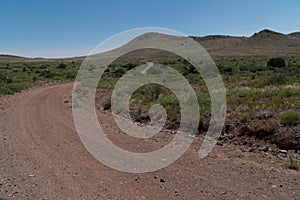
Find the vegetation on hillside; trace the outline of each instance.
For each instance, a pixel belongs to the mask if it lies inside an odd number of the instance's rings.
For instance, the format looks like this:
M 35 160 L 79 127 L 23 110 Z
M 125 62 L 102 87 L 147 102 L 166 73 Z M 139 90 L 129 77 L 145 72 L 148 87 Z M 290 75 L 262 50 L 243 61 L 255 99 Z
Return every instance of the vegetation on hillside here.
M 286 64 L 285 66 L 275 67 L 268 66 L 268 62 L 273 58 L 266 56 L 259 57 L 219 57 L 215 59 L 216 64 L 221 72 L 227 91 L 228 116 L 226 123 L 226 127 L 224 131 L 228 133 L 232 131 L 232 126 L 236 126 L 234 121 L 238 120 L 239 125 L 236 127 L 236 131 L 250 137 L 256 137 L 259 139 L 269 139 L 271 135 L 275 135 L 284 130 L 277 124 L 291 124 L 291 126 L 297 125 L 294 119 L 280 116 L 289 110 L 298 114 L 300 106 L 300 58 L 296 57 L 287 57 L 281 58 Z M 167 109 L 168 118 L 166 128 L 174 129 L 178 128 L 180 120 L 179 104 L 174 94 L 167 88 L 154 84 L 150 84 L 137 89 L 131 98 L 130 105 L 132 117 L 138 122 L 148 123 L 150 120 L 148 112 L 152 104 L 161 104 Z M 163 63 L 175 69 L 186 77 L 196 92 L 200 106 L 199 127 L 199 133 L 205 132 L 208 128 L 210 116 L 210 100 L 206 85 L 201 76 L 188 62 L 168 53 L 167 57 L 172 59 Z M 99 84 L 99 91 L 111 91 L 115 83 L 123 74 L 115 73 L 121 69 L 125 70 L 124 73 L 129 70 L 118 64 L 122 61 L 118 60 L 108 67 Z M 133 59 L 130 65 L 136 65 L 143 64 Z M 103 106 L 107 109 L 107 100 Z M 275 143 L 282 139 L 276 139 Z M 286 148 L 292 148 L 296 146 L 290 147 Z M 130 57 L 129 55 L 124 57 Z

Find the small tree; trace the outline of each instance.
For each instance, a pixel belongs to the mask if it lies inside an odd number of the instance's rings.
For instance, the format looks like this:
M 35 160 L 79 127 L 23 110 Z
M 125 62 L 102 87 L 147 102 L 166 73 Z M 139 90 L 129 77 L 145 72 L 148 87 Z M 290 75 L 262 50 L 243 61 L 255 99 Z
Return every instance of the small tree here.
M 66 64 L 62 63 L 61 63 L 56 67 L 60 69 L 64 69 L 68 66 Z
M 286 66 L 285 60 L 283 58 L 277 57 L 276 58 L 272 58 L 268 60 L 267 65 L 268 67 L 272 67 L 281 68 Z

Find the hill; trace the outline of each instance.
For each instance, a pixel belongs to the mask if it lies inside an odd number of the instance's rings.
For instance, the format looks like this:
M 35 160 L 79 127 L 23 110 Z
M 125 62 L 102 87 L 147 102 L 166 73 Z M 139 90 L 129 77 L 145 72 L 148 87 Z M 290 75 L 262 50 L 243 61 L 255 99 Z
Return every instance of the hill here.
M 300 33 L 294 33 L 286 35 L 281 33 L 276 32 L 266 29 L 265 29 L 257 33 L 255 33 L 250 37 L 244 37 L 222 36 L 218 35 L 214 36 L 196 37 L 191 37 L 200 43 L 212 56 L 254 56 L 261 55 L 270 56 L 285 56 L 300 55 Z
M 294 32 L 287 35 L 300 39 L 300 32 Z

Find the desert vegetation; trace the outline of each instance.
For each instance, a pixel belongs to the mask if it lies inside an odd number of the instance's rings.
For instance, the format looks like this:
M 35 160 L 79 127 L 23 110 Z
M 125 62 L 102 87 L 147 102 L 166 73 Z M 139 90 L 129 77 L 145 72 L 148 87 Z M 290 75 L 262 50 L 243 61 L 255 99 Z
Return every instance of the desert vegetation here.
M 242 56 L 240 57 L 218 57 L 214 59 L 224 81 L 227 92 L 227 97 L 228 115 L 223 133 L 225 140 L 232 141 L 239 145 L 254 145 L 255 141 L 259 140 L 268 144 L 275 144 L 284 149 L 300 150 L 296 135 L 299 130 L 300 86 L 299 78 L 300 70 L 300 57 L 272 57 L 266 56 L 248 57 Z M 131 114 L 134 120 L 138 123 L 150 123 L 148 111 L 152 104 L 160 104 L 164 106 L 168 115 L 165 129 L 177 129 L 180 122 L 180 118 L 179 105 L 175 95 L 167 88 L 159 85 L 150 84 L 137 89 L 131 98 L 130 104 Z M 196 70 L 188 61 L 178 58 L 174 55 L 163 52 L 162 54 L 168 57 L 169 61 L 163 63 L 173 68 L 185 76 L 196 92 L 200 108 L 199 124 L 199 128 L 196 134 L 200 134 L 206 131 L 209 125 L 210 113 L 210 97 L 205 83 L 201 76 Z M 125 73 L 129 70 L 118 64 L 118 60 L 109 66 L 99 84 L 99 96 L 103 92 L 111 91 L 115 83 L 122 74 L 116 73 L 123 69 Z M 131 59 L 128 65 L 132 66 L 136 66 L 144 63 Z M 111 99 L 108 97 L 103 103 L 103 109 L 109 109 L 108 103 Z M 157 59 L 159 60 L 158 52 L 155 52 Z M 275 58 L 275 64 L 272 63 Z
M 38 85 L 42 83 L 49 82 L 58 82 L 63 81 L 74 80 L 76 76 L 79 67 L 81 63 L 82 59 L 78 60 L 74 59 L 55 59 L 51 60 L 43 59 L 27 59 L 18 57 L 8 56 L 0 56 L 0 94 L 13 94 L 20 91 L 30 87 L 34 85 Z
M 300 112 L 300 56 L 287 53 L 283 55 L 265 52 L 259 55 L 254 55 L 247 53 L 243 55 L 227 55 L 213 51 L 212 54 L 214 61 L 220 72 L 226 88 L 227 98 L 227 115 L 225 127 L 222 133 L 222 141 L 240 145 L 248 146 L 257 150 L 256 144 L 259 143 L 286 150 L 300 150 L 299 134 L 300 130 L 299 120 Z M 108 110 L 112 107 L 110 95 L 116 83 L 120 77 L 137 66 L 144 64 L 148 61 L 167 65 L 176 70 L 187 79 L 196 93 L 200 107 L 199 124 L 197 135 L 205 133 L 209 127 L 210 117 L 210 97 L 205 82 L 197 70 L 186 60 L 168 52 L 154 49 L 144 49 L 127 54 L 119 58 L 109 65 L 102 76 L 98 86 L 96 101 L 102 110 Z M 84 58 L 60 59 L 31 59 L 9 56 L 0 56 L 0 95 L 13 94 L 29 87 L 47 82 L 73 81 Z M 154 84 L 148 84 L 136 90 L 130 99 L 130 113 L 133 119 L 138 123 L 146 124 L 150 122 L 149 109 L 153 104 L 160 104 L 166 109 L 168 116 L 164 129 L 176 130 L 180 123 L 180 110 L 177 98 L 168 88 Z M 260 37 L 265 37 L 263 32 L 255 35 L 246 41 L 250 44 L 250 39 L 256 41 Z M 155 66 L 146 72 L 154 74 Z M 198 41 L 209 42 L 210 39 L 205 38 Z M 295 164 L 294 159 L 291 165 Z M 226 40 L 231 39 L 226 36 Z

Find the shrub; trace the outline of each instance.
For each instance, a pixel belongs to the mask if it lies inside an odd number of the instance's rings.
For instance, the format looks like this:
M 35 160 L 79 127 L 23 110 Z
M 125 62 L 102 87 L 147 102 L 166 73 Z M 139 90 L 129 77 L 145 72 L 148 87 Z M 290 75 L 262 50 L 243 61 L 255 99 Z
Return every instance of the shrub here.
M 134 68 L 135 66 L 136 68 L 136 65 L 131 63 L 129 63 L 122 66 L 122 67 L 128 70 L 130 70 Z
M 297 154 L 294 150 L 290 150 L 289 152 L 288 150 L 288 155 L 290 163 L 286 166 L 290 169 L 298 170 L 300 166 L 300 162 L 298 156 L 297 158 Z
M 13 95 L 14 93 L 15 92 L 11 90 L 11 89 L 4 85 L 0 85 L 0 94 Z
M 66 78 L 69 79 L 75 79 L 77 74 L 77 72 L 75 71 L 68 71 L 70 72 L 66 72 Z
M 55 76 L 49 71 L 51 70 L 45 70 L 41 72 L 40 71 L 40 75 L 46 78 L 51 78 Z
M 106 99 L 105 100 L 103 103 L 103 110 L 109 110 L 111 107 L 111 97 L 110 97 Z
M 153 101 L 158 99 L 159 95 L 163 92 L 163 88 L 159 85 L 155 84 L 150 84 L 152 85 L 148 85 L 146 88 L 145 92 L 145 96 L 146 96 L 148 100 Z
M 199 135 L 200 134 L 204 132 L 205 130 L 206 132 L 205 124 L 205 122 L 204 124 L 205 118 L 201 115 L 200 115 L 199 119 L 198 130 Z
M 246 123 L 247 122 L 249 118 L 249 114 L 247 113 L 243 113 L 241 116 L 241 121 L 242 123 Z
M 116 77 L 120 77 L 126 73 L 126 72 L 123 68 L 119 68 L 117 69 L 113 72 L 113 76 Z
M 286 66 L 285 60 L 283 58 L 277 57 L 276 58 L 272 58 L 268 60 L 267 65 L 269 67 L 274 67 L 281 68 Z
M 227 66 L 223 68 L 222 71 L 223 72 L 230 74 L 233 74 L 233 68 L 229 66 Z
M 145 111 L 144 113 L 141 107 L 139 107 L 137 111 L 134 113 L 134 117 L 137 122 L 141 122 L 143 123 L 148 122 L 150 121 L 150 117 Z
M 8 77 L 6 77 L 5 82 L 6 84 L 10 84 L 14 82 L 13 81 L 12 78 Z
M 184 70 L 183 75 L 192 74 L 194 74 L 198 72 L 197 69 L 188 63 L 188 65 L 187 63 L 184 67 Z
M 66 64 L 62 63 L 61 63 L 56 67 L 60 69 L 64 69 L 68 66 Z
M 272 74 L 268 79 L 268 83 L 271 85 L 280 85 L 286 83 L 286 77 L 284 76 L 280 73 L 278 74 Z
M 280 120 L 283 125 L 290 125 L 288 126 L 294 125 L 298 123 L 299 123 L 300 119 L 300 114 L 296 112 L 290 111 L 292 112 L 287 112 L 282 115 L 281 114 Z

